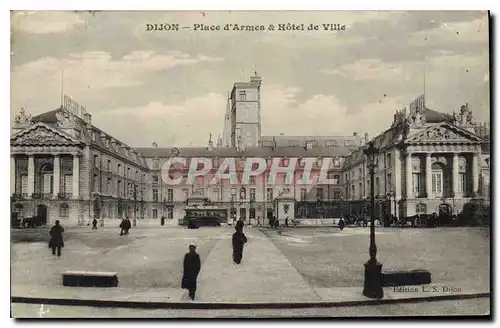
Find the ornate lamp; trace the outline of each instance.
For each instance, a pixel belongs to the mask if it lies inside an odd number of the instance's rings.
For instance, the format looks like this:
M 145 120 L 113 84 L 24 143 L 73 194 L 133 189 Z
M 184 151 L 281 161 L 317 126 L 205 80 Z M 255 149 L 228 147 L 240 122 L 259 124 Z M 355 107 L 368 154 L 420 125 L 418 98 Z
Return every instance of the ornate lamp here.
M 382 264 L 380 264 L 376 258 L 377 249 L 375 241 L 375 227 L 374 223 L 375 219 L 375 198 L 374 181 L 375 169 L 377 162 L 378 149 L 374 146 L 373 142 L 369 142 L 368 147 L 364 150 L 364 154 L 367 158 L 367 162 L 370 176 L 371 215 L 370 222 L 370 242 L 369 251 L 370 259 L 364 264 L 365 268 L 365 274 L 363 295 L 367 297 L 379 299 L 383 298 L 382 279 Z

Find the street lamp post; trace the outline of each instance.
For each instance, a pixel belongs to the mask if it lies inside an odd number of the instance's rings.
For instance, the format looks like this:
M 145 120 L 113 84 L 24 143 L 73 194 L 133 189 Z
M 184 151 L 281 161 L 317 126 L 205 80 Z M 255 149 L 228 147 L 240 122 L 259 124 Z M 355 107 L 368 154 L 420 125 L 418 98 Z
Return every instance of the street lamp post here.
M 137 224 L 137 186 L 134 182 L 133 185 L 133 189 L 134 207 L 134 213 L 133 226 L 136 226 Z
M 368 160 L 368 166 L 370 177 L 371 214 L 370 225 L 370 242 L 369 251 L 370 259 L 364 264 L 365 268 L 364 286 L 363 295 L 367 297 L 379 299 L 383 298 L 382 279 L 382 264 L 376 259 L 377 249 L 375 241 L 375 227 L 374 223 L 375 219 L 375 199 L 374 180 L 376 161 L 376 157 L 378 153 L 378 149 L 374 145 L 372 141 L 364 151 L 364 153 Z

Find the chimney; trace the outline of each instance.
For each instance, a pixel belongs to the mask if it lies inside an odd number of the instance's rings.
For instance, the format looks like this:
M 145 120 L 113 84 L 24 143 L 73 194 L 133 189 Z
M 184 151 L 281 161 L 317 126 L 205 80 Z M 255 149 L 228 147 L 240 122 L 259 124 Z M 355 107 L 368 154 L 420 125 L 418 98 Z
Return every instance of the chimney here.
M 355 137 L 357 137 L 357 132 L 354 132 L 353 135 Z
M 369 136 L 367 132 L 365 132 L 364 137 L 365 143 L 368 143 L 369 141 Z

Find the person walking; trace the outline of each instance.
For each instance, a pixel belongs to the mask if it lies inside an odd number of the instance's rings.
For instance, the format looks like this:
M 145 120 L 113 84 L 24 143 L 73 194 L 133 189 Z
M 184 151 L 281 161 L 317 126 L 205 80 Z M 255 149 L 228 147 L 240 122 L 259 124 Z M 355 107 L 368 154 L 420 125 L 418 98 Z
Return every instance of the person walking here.
M 125 224 L 125 219 L 122 219 L 122 220 L 119 226 L 120 230 L 120 236 L 122 236 L 124 234 L 126 223 Z
M 97 220 L 95 217 L 92 222 L 92 230 L 96 230 L 97 228 Z
M 289 220 L 288 215 L 285 219 L 285 222 L 284 226 L 287 227 L 289 226 L 288 223 Z
M 125 220 L 124 232 L 127 236 L 129 233 L 130 228 L 131 230 L 131 222 L 129 218 L 127 216 Z
M 258 226 L 262 227 L 262 225 L 260 221 L 260 217 L 257 217 L 257 227 L 260 227 Z
M 60 257 L 61 255 L 61 248 L 64 247 L 64 243 L 62 233 L 64 232 L 64 228 L 60 225 L 60 221 L 56 219 L 55 224 L 49 231 L 51 238 L 49 242 L 49 246 L 52 250 L 52 255 L 56 255 L 56 249 L 57 251 L 57 256 Z
M 244 233 L 243 232 L 243 226 L 241 225 L 236 225 L 235 230 L 237 231 L 233 234 L 232 238 L 233 252 L 233 260 L 236 264 L 240 264 L 242 259 L 243 250 L 244 244 L 248 241 Z
M 345 226 L 345 222 L 344 222 L 343 218 L 340 218 L 338 225 L 338 226 L 341 232 L 343 230 Z
M 197 287 L 197 277 L 200 271 L 201 267 L 201 263 L 199 255 L 196 251 L 196 246 L 194 242 L 191 242 L 189 246 L 189 252 L 184 256 L 183 267 L 183 272 L 181 285 L 182 289 L 187 289 L 189 292 L 189 297 L 194 300 Z

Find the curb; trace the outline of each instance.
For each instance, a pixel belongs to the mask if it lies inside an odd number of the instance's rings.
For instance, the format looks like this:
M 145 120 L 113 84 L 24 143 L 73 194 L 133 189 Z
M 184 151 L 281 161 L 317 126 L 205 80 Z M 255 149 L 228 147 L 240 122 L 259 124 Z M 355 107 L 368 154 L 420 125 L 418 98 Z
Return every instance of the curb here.
M 160 302 L 128 301 L 98 300 L 67 299 L 63 298 L 48 298 L 26 297 L 11 297 L 11 303 L 40 304 L 66 306 L 110 307 L 119 308 L 152 309 L 276 309 L 311 308 L 338 307 L 347 307 L 377 305 L 405 303 L 411 303 L 454 300 L 461 300 L 483 298 L 491 298 L 490 292 L 485 293 L 459 294 L 406 298 L 394 299 L 370 299 L 350 301 L 340 301 L 277 303 L 215 303 L 203 302 L 199 303 L 195 302 Z

